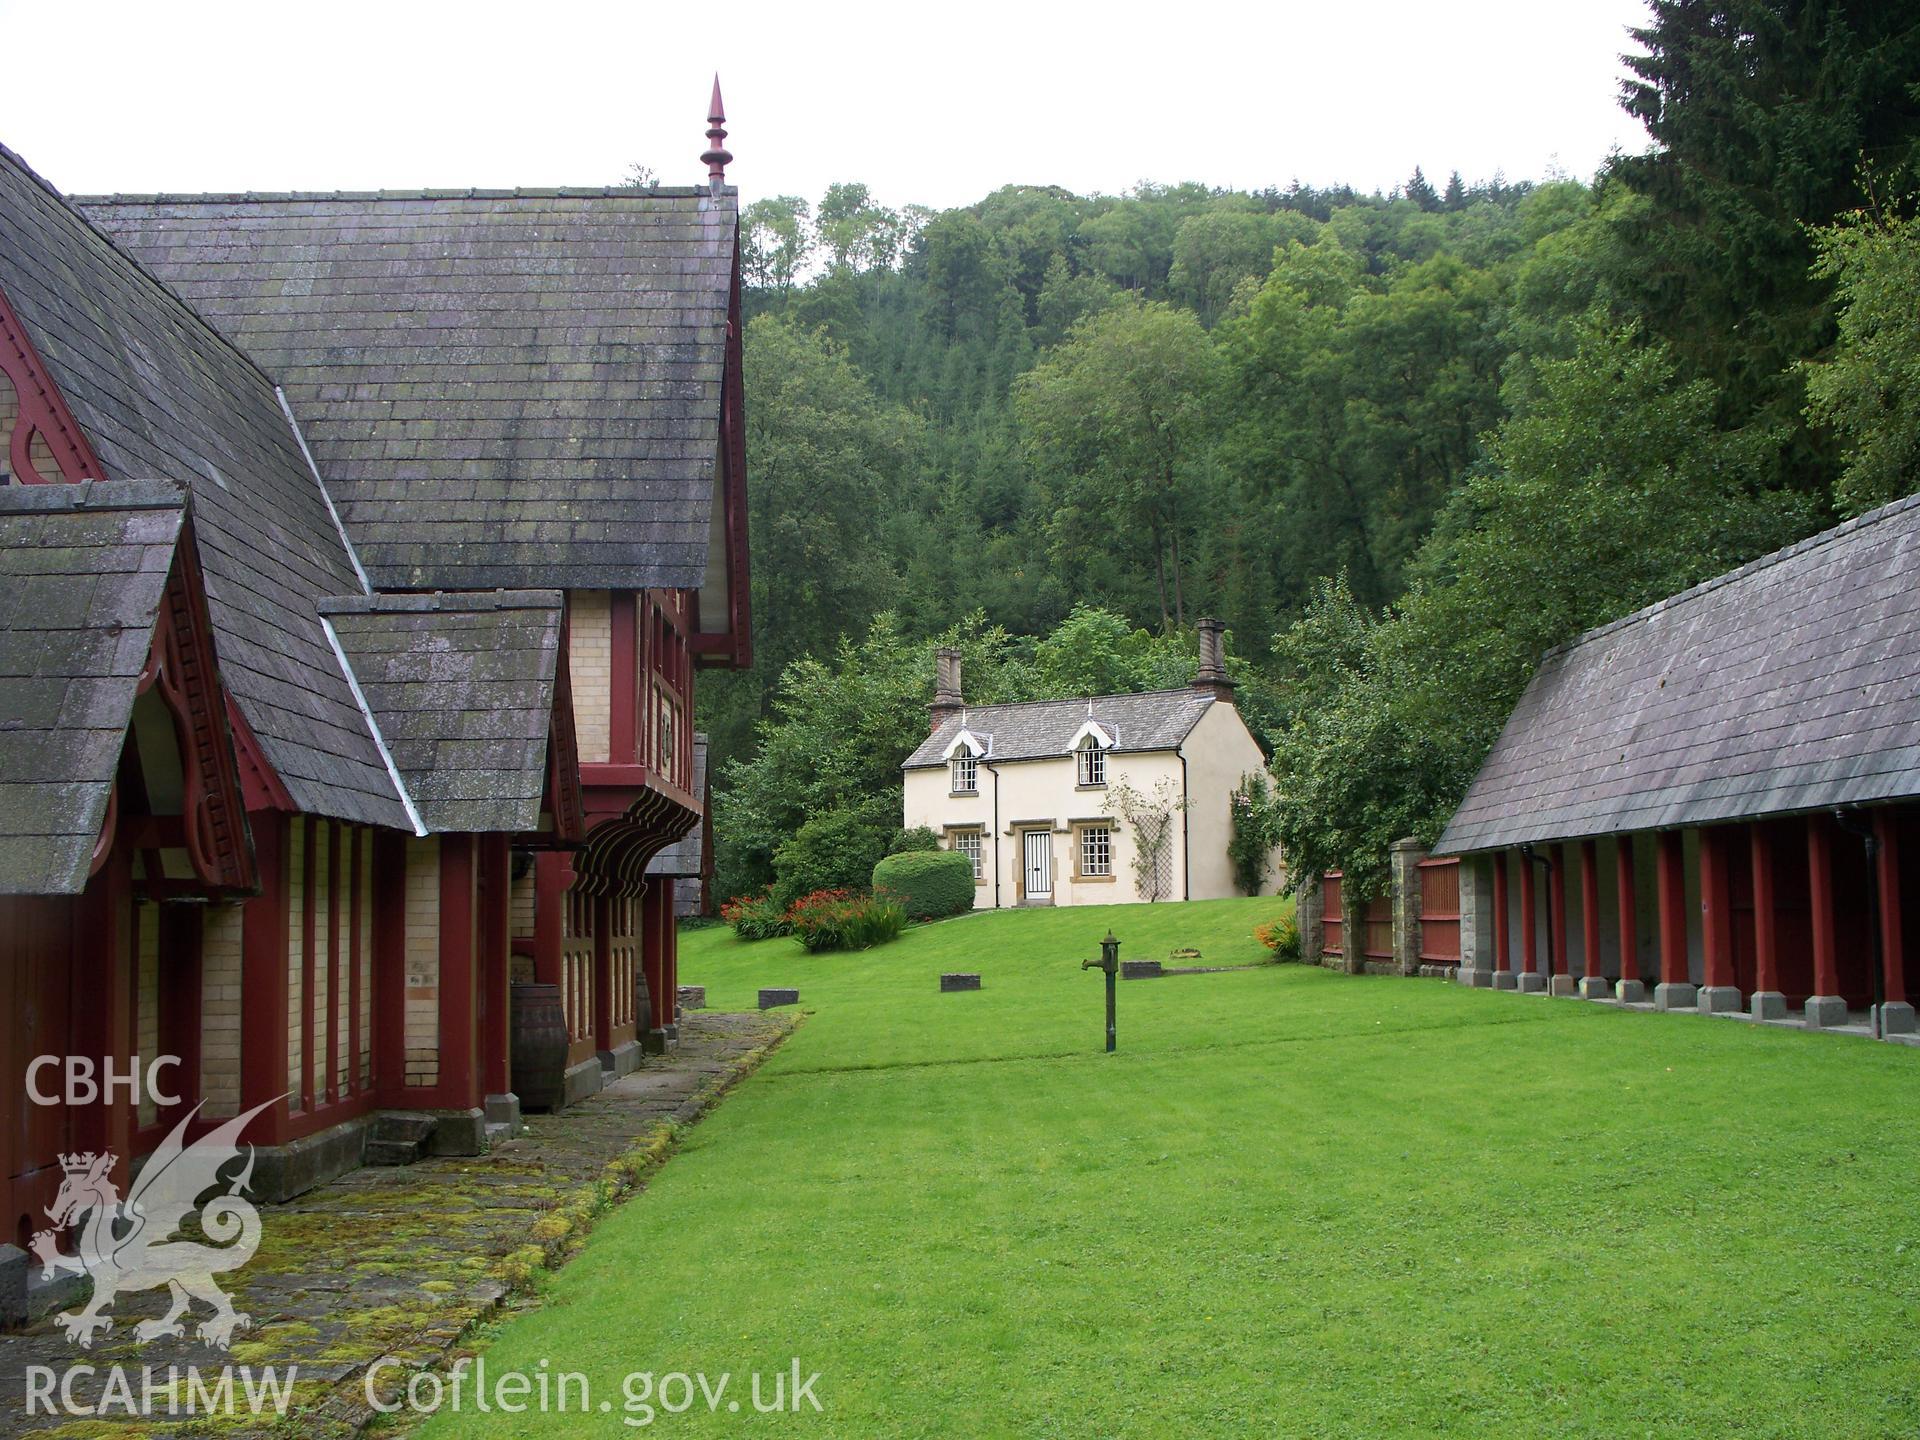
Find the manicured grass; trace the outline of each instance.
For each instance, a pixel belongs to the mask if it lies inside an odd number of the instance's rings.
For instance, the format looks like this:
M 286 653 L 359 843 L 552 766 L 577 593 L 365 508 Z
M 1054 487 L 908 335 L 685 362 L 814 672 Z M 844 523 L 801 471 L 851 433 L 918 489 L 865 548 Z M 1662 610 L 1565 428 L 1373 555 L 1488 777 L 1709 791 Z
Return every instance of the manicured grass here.
M 749 1005 L 761 984 L 798 984 L 810 1018 L 777 1055 L 689 1136 L 685 1149 L 551 1281 L 545 1306 L 509 1323 L 486 1354 L 489 1370 L 584 1370 L 611 1416 L 441 1416 L 431 1435 L 620 1434 L 620 1378 L 630 1371 L 731 1373 L 742 1411 L 656 1416 L 676 1434 L 799 1429 L 846 1436 L 1075 1435 L 1902 1435 L 1920 1432 L 1920 1051 L 1700 1019 L 1285 966 L 1121 984 L 1118 1056 L 1101 1054 L 1101 978 L 1078 968 L 1110 924 L 1133 959 L 1192 943 L 1210 964 L 1261 959 L 1249 932 L 1277 908 L 1271 900 L 993 914 L 946 921 L 867 954 L 808 957 L 788 941 L 741 945 L 720 929 L 685 935 L 681 973 L 720 1007 Z M 800 1420 L 752 1414 L 745 1376 L 787 1369 L 797 1355 L 825 1410 Z M 981 970 L 983 992 L 938 995 L 938 972 Z

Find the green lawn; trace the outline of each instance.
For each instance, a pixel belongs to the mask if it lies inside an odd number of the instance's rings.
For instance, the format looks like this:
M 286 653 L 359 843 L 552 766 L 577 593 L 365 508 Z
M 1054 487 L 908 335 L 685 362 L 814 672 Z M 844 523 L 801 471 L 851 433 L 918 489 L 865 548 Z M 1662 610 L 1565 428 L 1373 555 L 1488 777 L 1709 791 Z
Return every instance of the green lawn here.
M 1284 965 L 1120 985 L 1120 1054 L 1102 1055 L 1101 978 L 1077 967 L 1111 924 L 1132 959 L 1191 943 L 1213 964 L 1261 959 L 1249 931 L 1277 907 L 1273 900 L 990 914 L 927 927 L 867 955 L 807 957 L 789 941 L 742 945 L 719 929 L 685 935 L 681 973 L 720 1007 L 749 1006 L 760 984 L 798 984 L 810 1018 L 764 1068 L 698 1127 L 644 1195 L 609 1217 L 535 1310 L 507 1324 L 486 1354 L 489 1368 L 584 1370 L 612 1415 L 440 1417 L 432 1435 L 620 1434 L 620 1378 L 630 1371 L 732 1373 L 718 1411 L 656 1416 L 668 1431 L 904 1435 L 1897 1435 L 1920 1433 L 1920 1051 L 1831 1037 Z M 797 1355 L 825 1412 L 800 1419 L 752 1414 L 745 1376 L 787 1369 Z M 982 993 L 936 994 L 939 971 L 983 971 Z

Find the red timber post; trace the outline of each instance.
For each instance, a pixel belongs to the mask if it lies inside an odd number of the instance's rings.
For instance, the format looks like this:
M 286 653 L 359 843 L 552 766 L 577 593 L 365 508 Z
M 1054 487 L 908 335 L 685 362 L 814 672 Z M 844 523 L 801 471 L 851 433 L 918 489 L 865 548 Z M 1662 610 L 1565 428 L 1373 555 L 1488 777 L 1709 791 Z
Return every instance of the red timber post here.
M 480 836 L 479 919 L 481 959 L 479 1021 L 483 1098 L 488 1107 L 511 1105 L 505 1098 L 511 1091 L 510 1056 L 511 934 L 511 857 L 509 837 L 503 833 Z
M 1558 997 L 1575 993 L 1570 973 L 1566 895 L 1566 865 L 1571 846 L 1560 845 L 1548 871 L 1549 948 L 1550 993 Z
M 1618 941 L 1620 954 L 1620 980 L 1615 990 L 1616 1001 L 1625 1004 L 1644 1003 L 1645 993 L 1639 970 L 1638 941 L 1638 907 L 1634 844 L 1631 834 L 1620 834 L 1616 841 L 1616 888 Z
M 535 856 L 535 916 L 534 965 L 536 982 L 543 984 L 563 985 L 562 952 L 564 934 L 564 909 L 573 879 L 570 855 L 559 851 L 542 851 Z
M 1881 1034 L 1911 1034 L 1916 1030 L 1915 1010 L 1906 997 L 1904 971 L 1905 946 L 1899 829 L 1895 812 L 1884 808 L 1874 812 L 1873 823 L 1876 846 L 1877 887 L 1881 930 L 1881 951 L 1884 977 Z
M 1805 1024 L 1811 1028 L 1839 1026 L 1848 1023 L 1847 1002 L 1841 993 L 1838 972 L 1837 925 L 1834 888 L 1833 823 L 1826 815 L 1809 815 L 1806 821 L 1814 979 L 1814 992 L 1807 1000 L 1804 1014 Z
M 248 817 L 263 892 L 242 908 L 242 950 L 241 1112 L 275 1101 L 250 1124 L 245 1138 L 258 1146 L 283 1145 L 289 1137 L 291 1079 L 288 1050 L 289 1004 L 288 967 L 290 933 L 289 888 L 286 866 L 289 827 L 295 820 L 279 810 L 252 810 Z
M 1537 936 L 1534 864 L 1532 855 L 1523 849 L 1520 853 L 1520 932 L 1521 969 L 1518 978 L 1518 989 L 1523 992 L 1539 992 L 1545 988 L 1545 980 L 1538 972 L 1536 961 Z
M 1511 957 L 1508 911 L 1508 851 L 1498 851 L 1493 856 L 1492 896 L 1493 910 L 1493 941 L 1495 956 L 1493 987 L 1499 989 L 1514 989 L 1516 983 Z
M 326 1104 L 347 1097 L 347 1087 L 340 1072 L 341 958 L 341 860 L 342 828 L 336 821 L 327 821 L 327 898 L 328 910 L 327 929 L 326 1042 L 321 1073 L 320 1102 Z
M 300 918 L 302 987 L 300 1000 L 301 1072 L 297 1078 L 297 1109 L 303 1113 L 311 1112 L 316 1106 L 314 1079 L 316 1052 L 314 1003 L 315 991 L 315 938 L 316 840 L 324 823 L 307 816 L 297 816 L 290 823 L 302 827 L 302 909 Z
M 1732 1012 L 1741 1009 L 1741 998 L 1736 979 L 1733 953 L 1731 868 L 1734 854 L 1734 831 L 1728 826 L 1712 826 L 1700 831 L 1700 869 L 1702 929 L 1706 982 L 1696 1001 L 1702 1013 Z
M 475 1054 L 476 1022 L 474 998 L 477 984 L 474 935 L 476 903 L 475 835 L 449 832 L 439 837 L 439 1003 L 440 1041 L 438 1089 L 446 1108 L 471 1109 L 479 1105 L 481 1094 Z
M 1696 1008 L 1696 991 L 1690 979 L 1687 920 L 1685 906 L 1685 870 L 1683 834 L 1677 829 L 1658 833 L 1656 861 L 1661 977 L 1655 991 L 1655 1006 L 1661 1010 L 1690 1010 Z
M 349 972 L 347 1091 L 358 1098 L 366 1088 L 362 1082 L 362 978 L 368 958 L 363 950 L 367 937 L 363 936 L 365 853 L 368 837 L 364 826 L 350 826 L 351 842 L 349 857 L 348 910 L 351 918 L 347 963 Z
M 673 881 L 662 879 L 661 884 L 663 894 L 662 899 L 665 971 L 664 1002 L 667 1029 L 670 1038 L 676 1041 L 679 1037 L 678 972 L 678 943 L 677 918 L 675 912 L 675 886 Z
M 71 1129 L 76 1143 L 95 1153 L 110 1152 L 115 1158 L 112 1175 L 124 1191 L 129 1182 L 136 1097 L 128 1093 L 126 1079 L 134 1065 L 135 942 L 130 848 L 116 844 L 87 890 L 88 902 L 81 906 L 81 947 L 76 959 L 81 979 L 76 987 L 74 1032 L 84 1054 L 93 1060 L 101 1098 L 79 1110 Z
M 406 1103 L 407 927 L 407 838 L 395 832 L 382 830 L 373 835 L 374 910 L 373 1043 L 372 1090 L 380 1104 L 397 1106 Z
M 601 894 L 591 897 L 594 933 L 593 940 L 594 985 L 592 1027 L 595 1048 L 603 1070 L 612 1073 L 617 1065 L 613 1050 L 613 1003 L 614 997 L 611 924 L 613 902 L 609 896 Z
M 1775 862 L 1772 836 L 1766 821 L 1756 821 L 1749 826 L 1749 856 L 1753 902 L 1755 955 L 1755 990 L 1750 1000 L 1750 1013 L 1755 1020 L 1781 1020 L 1787 1017 L 1786 999 L 1780 988 Z
M 638 1035 L 648 1053 L 662 1053 L 667 1044 L 666 1019 L 672 1012 L 664 1008 L 667 973 L 665 949 L 666 934 L 660 923 L 660 891 L 669 883 L 659 877 L 646 881 L 639 901 L 643 944 L 642 960 L 649 991 L 649 1015 L 637 1017 Z
M 1587 838 L 1579 846 L 1583 937 L 1583 971 L 1577 991 L 1583 999 L 1610 999 L 1613 991 L 1604 976 L 1601 955 L 1601 933 L 1597 841 Z

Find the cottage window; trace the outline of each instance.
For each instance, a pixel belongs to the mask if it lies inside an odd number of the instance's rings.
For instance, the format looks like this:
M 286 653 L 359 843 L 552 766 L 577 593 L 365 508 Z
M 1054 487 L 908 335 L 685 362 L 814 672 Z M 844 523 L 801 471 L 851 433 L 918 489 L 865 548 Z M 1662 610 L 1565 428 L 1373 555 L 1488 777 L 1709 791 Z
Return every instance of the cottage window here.
M 954 756 L 951 763 L 952 789 L 954 793 L 978 793 L 978 761 L 976 756 L 968 753 L 962 753 Z
M 1112 873 L 1112 847 L 1110 826 L 1086 826 L 1080 830 L 1080 876 L 1085 877 L 1110 877 Z
M 978 882 L 983 878 L 983 839 L 981 831 L 975 829 L 953 831 L 951 838 L 953 850 L 967 856 L 971 862 L 974 879 Z
M 1082 786 L 1103 786 L 1107 784 L 1107 772 L 1106 751 L 1090 739 L 1078 752 L 1078 784 Z

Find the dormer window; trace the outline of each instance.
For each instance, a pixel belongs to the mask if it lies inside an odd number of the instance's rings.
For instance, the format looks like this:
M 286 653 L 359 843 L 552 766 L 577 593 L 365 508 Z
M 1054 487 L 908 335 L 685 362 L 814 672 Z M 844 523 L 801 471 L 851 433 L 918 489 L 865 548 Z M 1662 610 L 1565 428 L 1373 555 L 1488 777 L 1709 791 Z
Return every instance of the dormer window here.
M 951 761 L 951 790 L 957 794 L 973 794 L 978 792 L 978 757 L 969 751 L 954 755 Z
M 1089 738 L 1078 751 L 1078 785 L 1085 787 L 1098 787 L 1107 785 L 1107 760 L 1106 751 Z

